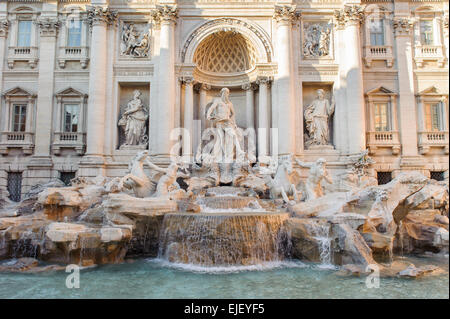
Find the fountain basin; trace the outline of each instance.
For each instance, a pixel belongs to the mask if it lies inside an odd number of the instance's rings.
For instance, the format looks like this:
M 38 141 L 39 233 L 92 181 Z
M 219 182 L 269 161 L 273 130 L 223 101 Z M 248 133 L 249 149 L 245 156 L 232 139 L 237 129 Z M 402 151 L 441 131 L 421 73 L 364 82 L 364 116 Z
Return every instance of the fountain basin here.
M 186 213 L 167 213 L 164 218 L 159 246 L 159 257 L 174 263 L 191 264 L 203 266 L 221 266 L 254 265 L 270 261 L 281 261 L 284 257 L 284 223 L 289 217 L 288 213 L 270 212 L 243 212 L 237 213 L 223 212 L 190 214 Z

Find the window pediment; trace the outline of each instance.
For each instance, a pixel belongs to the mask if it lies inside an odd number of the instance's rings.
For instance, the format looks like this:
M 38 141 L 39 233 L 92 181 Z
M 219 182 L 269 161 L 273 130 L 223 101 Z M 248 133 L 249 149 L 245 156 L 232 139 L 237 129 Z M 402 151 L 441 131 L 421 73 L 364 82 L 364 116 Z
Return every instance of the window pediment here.
M 62 90 L 57 93 L 56 94 L 57 97 L 87 97 L 87 94 L 85 94 L 75 89 L 71 88 L 67 88 L 63 90 Z
M 6 97 L 36 97 L 36 95 L 23 89 L 19 87 L 15 87 L 15 88 L 7 90 L 3 95 Z
M 393 95 L 397 95 L 396 93 L 382 86 L 379 87 L 371 90 L 366 93 L 367 96 L 384 96 L 388 95 L 389 96 Z

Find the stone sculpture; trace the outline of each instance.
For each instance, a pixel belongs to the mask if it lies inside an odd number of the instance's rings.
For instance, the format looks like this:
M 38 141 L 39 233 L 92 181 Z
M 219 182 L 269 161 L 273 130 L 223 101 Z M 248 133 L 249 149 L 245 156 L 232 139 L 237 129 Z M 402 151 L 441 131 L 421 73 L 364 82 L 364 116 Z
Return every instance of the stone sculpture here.
M 138 31 L 135 25 L 131 24 L 124 24 L 123 26 L 121 40 L 121 54 L 125 56 L 136 57 L 148 57 L 150 45 L 149 40 L 149 34 L 147 30 Z
M 205 118 L 210 121 L 215 129 L 217 136 L 216 135 L 217 140 L 212 151 L 214 156 L 215 162 L 231 163 L 235 156 L 237 160 L 246 156 L 241 148 L 240 143 L 242 138 L 235 121 L 235 113 L 233 105 L 229 98 L 229 94 L 230 92 L 228 88 L 223 88 L 220 92 L 220 97 L 215 98 L 209 107 Z
M 155 190 L 155 185 L 146 174 L 143 167 L 148 155 L 148 151 L 143 151 L 138 153 L 132 160 L 129 166 L 129 174 L 125 175 L 122 180 L 123 186 L 128 189 L 133 190 L 135 196 L 140 198 L 149 197 Z
M 324 195 L 321 183 L 322 179 L 331 184 L 332 184 L 332 180 L 328 173 L 326 169 L 326 159 L 320 158 L 316 160 L 316 162 L 311 164 L 305 163 L 297 159 L 295 160 L 300 167 L 309 168 L 309 174 L 304 184 L 304 196 L 306 201 L 316 199 Z
M 213 140 L 209 142 L 202 148 L 200 144 L 196 157 L 197 161 L 205 165 L 209 166 L 211 170 L 217 178 L 219 182 L 226 183 L 232 183 L 233 179 L 233 166 L 233 162 L 244 164 L 247 157 L 246 153 L 242 150 L 243 139 L 242 130 L 237 127 L 235 120 L 235 113 L 233 105 L 229 98 L 229 88 L 223 88 L 220 92 L 220 97 L 215 98 L 206 108 L 206 118 L 213 126 L 203 133 L 203 140 L 207 140 L 212 136 Z
M 146 125 L 148 118 L 148 111 L 140 99 L 141 93 L 139 90 L 135 90 L 133 94 L 133 99 L 128 102 L 127 106 L 118 123 L 118 125 L 122 127 L 125 135 L 125 142 L 123 145 L 127 146 L 134 145 L 147 145 L 148 136 L 146 134 Z
M 296 188 L 294 180 L 293 173 L 297 173 L 293 169 L 292 162 L 290 157 L 286 158 L 280 158 L 279 163 L 273 180 L 269 174 L 267 178 L 266 176 L 267 183 L 269 187 L 271 199 L 282 198 L 284 202 L 292 205 L 299 200 L 298 196 L 299 192 Z M 292 196 L 294 199 L 294 201 L 290 201 L 288 196 Z
M 330 55 L 330 38 L 331 28 L 325 24 L 317 23 L 315 24 L 305 24 L 305 29 L 304 36 L 305 38 L 303 46 L 303 53 L 305 57 L 322 57 Z
M 304 114 L 305 119 L 306 123 L 306 129 L 308 133 L 307 139 L 305 143 L 307 147 L 314 145 L 329 145 L 329 124 L 328 124 L 330 116 L 333 114 L 335 107 L 334 97 L 332 97 L 332 101 L 331 103 L 325 98 L 324 94 L 324 90 L 320 89 L 317 92 L 317 97 L 311 104 L 306 107 Z

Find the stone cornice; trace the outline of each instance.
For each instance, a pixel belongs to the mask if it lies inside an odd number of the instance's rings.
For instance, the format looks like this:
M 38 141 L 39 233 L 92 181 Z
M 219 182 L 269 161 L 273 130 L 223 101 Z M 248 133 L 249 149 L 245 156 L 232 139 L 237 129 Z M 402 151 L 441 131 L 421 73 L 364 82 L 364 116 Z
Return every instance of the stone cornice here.
M 41 18 L 36 22 L 39 27 L 41 36 L 48 37 L 56 37 L 58 31 L 61 24 L 57 19 L 53 18 Z
M 285 5 L 281 6 L 277 4 L 274 8 L 274 10 L 273 19 L 277 21 L 279 23 L 292 23 L 296 21 L 297 21 L 300 16 L 300 12 L 297 11 L 295 5 L 289 6 L 291 5 Z
M 117 21 L 117 11 L 114 11 L 106 7 L 98 6 L 91 6 L 87 8 L 88 21 L 91 26 L 103 24 L 105 25 L 112 24 L 116 21 Z
M 0 37 L 6 37 L 8 31 L 9 25 L 9 21 L 5 19 L 1 19 L 3 20 L 0 20 Z
M 343 9 L 337 10 L 335 10 L 334 15 L 336 20 L 339 27 L 344 27 L 347 25 L 357 24 L 358 26 L 364 19 L 364 10 L 362 6 L 356 5 L 349 6 L 345 5 Z
M 157 5 L 155 10 L 152 10 L 151 14 L 153 19 L 157 25 L 161 24 L 162 23 L 176 23 L 176 22 L 178 18 L 178 9 L 176 5 L 172 6 L 166 5 L 161 6 Z
M 413 29 L 414 22 L 412 19 L 405 17 L 394 17 L 393 22 L 393 26 L 395 34 L 395 36 L 408 36 L 412 33 Z

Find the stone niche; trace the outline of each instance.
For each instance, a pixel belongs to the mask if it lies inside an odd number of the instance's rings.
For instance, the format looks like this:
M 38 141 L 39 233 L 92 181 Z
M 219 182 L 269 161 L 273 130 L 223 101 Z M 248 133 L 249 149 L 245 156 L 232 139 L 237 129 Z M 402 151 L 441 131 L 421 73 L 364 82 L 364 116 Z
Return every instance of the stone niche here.
M 332 103 L 333 85 L 332 83 L 323 83 L 313 82 L 309 83 L 307 82 L 303 82 L 303 111 L 304 131 L 304 135 L 305 149 L 334 149 L 334 138 L 333 134 L 334 122 L 334 112 L 329 116 L 328 120 L 328 124 L 329 140 L 328 145 L 308 145 L 307 140 L 308 142 L 309 137 L 304 113 L 306 109 L 317 97 L 317 90 L 321 89 L 325 92 L 324 97 L 330 104 Z
M 119 123 L 121 119 L 123 114 L 127 108 L 129 103 L 133 100 L 135 91 L 139 91 L 140 93 L 139 99 L 141 100 L 144 107 L 148 115 L 150 114 L 150 84 L 147 82 L 128 82 L 124 83 L 119 83 L 118 112 L 116 121 L 116 125 L 118 132 L 117 149 L 148 149 L 149 133 L 149 120 L 146 121 L 145 126 L 145 132 L 142 134 L 145 135 L 138 144 L 134 145 L 126 145 L 126 137 L 124 129 L 123 130 L 124 126 L 120 126 Z

